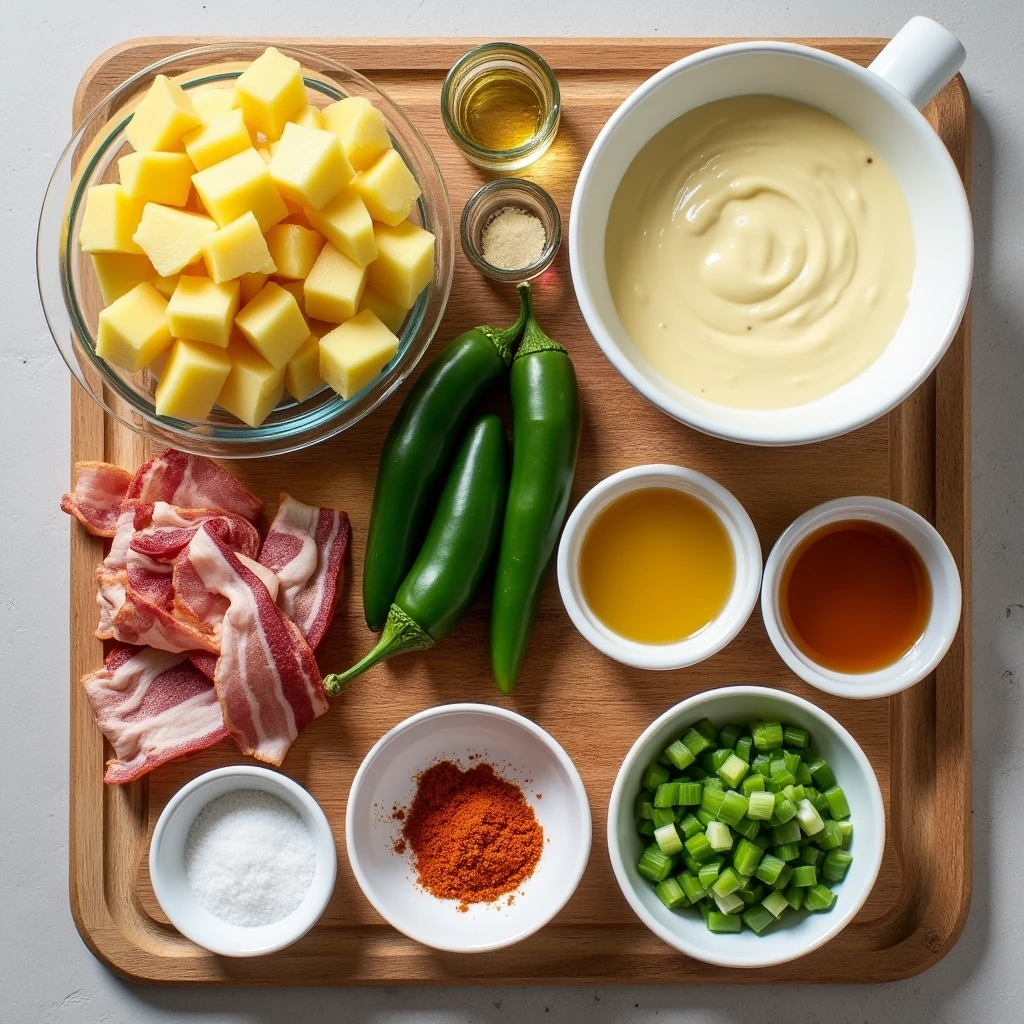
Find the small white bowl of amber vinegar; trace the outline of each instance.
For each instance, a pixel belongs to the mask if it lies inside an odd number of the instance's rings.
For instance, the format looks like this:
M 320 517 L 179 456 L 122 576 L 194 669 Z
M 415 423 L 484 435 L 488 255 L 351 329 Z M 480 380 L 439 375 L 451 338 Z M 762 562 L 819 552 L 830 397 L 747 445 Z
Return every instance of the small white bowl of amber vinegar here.
M 626 665 L 651 670 L 679 669 L 702 662 L 728 645 L 745 625 L 757 601 L 761 582 L 762 555 L 757 533 L 745 509 L 730 491 L 704 474 L 672 464 L 653 464 L 633 467 L 608 476 L 583 497 L 566 523 L 557 556 L 558 583 L 563 603 L 576 628 L 597 650 Z M 593 573 L 585 566 L 587 541 L 598 544 L 601 531 L 609 532 L 609 517 L 628 508 L 619 502 L 663 489 L 694 499 L 679 506 L 693 525 L 709 529 L 703 543 L 718 546 L 722 565 L 713 571 L 704 563 L 705 576 L 686 580 L 682 587 L 676 587 L 661 565 L 651 566 L 652 554 L 650 547 L 633 564 L 623 565 L 622 590 L 637 595 L 636 608 L 628 611 L 629 628 L 617 627 L 592 582 Z M 605 564 L 599 571 L 611 585 L 601 588 L 606 592 L 614 586 Z M 672 635 L 673 608 L 678 607 L 678 635 Z M 658 622 L 645 623 L 644 609 L 655 611 Z M 650 590 L 644 585 L 644 564 L 651 568 Z M 638 524 L 631 534 L 643 536 L 643 527 Z M 685 599 L 687 589 L 696 598 L 693 604 Z M 686 527 L 686 519 L 680 518 L 680 530 Z M 615 531 L 616 535 L 625 536 L 631 531 Z M 622 607 L 621 593 L 615 597 Z

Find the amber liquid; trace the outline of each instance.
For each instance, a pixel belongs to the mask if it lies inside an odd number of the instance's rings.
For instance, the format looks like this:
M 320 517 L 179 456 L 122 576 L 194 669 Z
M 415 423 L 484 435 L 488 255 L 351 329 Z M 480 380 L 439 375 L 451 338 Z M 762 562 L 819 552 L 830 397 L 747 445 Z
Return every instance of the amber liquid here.
M 535 86 L 527 76 L 506 68 L 484 73 L 467 87 L 461 103 L 461 129 L 477 146 L 497 152 L 512 150 L 528 143 L 540 130 L 543 113 L 543 100 Z
M 883 525 L 859 520 L 829 524 L 807 537 L 791 556 L 784 569 L 780 586 L 780 602 L 783 624 L 793 642 L 810 659 L 824 668 L 845 673 L 864 673 L 884 668 L 898 661 L 921 638 L 931 611 L 932 597 L 929 577 L 918 552 L 899 533 Z
M 727 530 L 713 510 L 702 500 L 673 488 L 655 487 L 627 493 L 601 511 L 585 536 L 580 553 L 579 573 L 583 597 L 594 615 L 615 634 L 635 642 L 656 645 L 673 643 L 694 635 L 713 621 L 724 608 L 733 587 L 735 568 L 733 549 Z

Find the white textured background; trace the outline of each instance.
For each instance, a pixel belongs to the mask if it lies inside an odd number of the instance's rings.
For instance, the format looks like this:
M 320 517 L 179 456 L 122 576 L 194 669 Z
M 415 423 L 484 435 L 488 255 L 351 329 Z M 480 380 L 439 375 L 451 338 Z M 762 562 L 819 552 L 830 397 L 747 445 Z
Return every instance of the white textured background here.
M 717 1024 L 759 1018 L 791 1024 L 860 1024 L 864 1022 L 1007 1024 L 1024 1020 L 1024 572 L 1024 373 L 1024 3 L 1020 0 L 930 0 L 923 10 L 910 0 L 743 0 L 560 0 L 367 0 L 366 4 L 317 0 L 2 0 L 0 34 L 0 522 L 0 1024 L 139 1024 L 172 1020 L 213 1024 L 343 1021 L 609 1022 L 651 1020 Z M 69 109 L 80 74 L 102 50 L 128 37 L 163 34 L 312 35 L 891 35 L 915 12 L 935 16 L 964 40 L 969 56 L 964 72 L 974 100 L 974 212 L 978 247 L 974 293 L 974 706 L 975 760 L 973 909 L 961 941 L 941 963 L 923 976 L 893 985 L 846 988 L 553 988 L 199 991 L 134 987 L 122 982 L 95 962 L 76 934 L 67 905 L 67 672 L 68 523 L 56 504 L 69 479 L 68 373 L 57 355 L 38 306 L 33 269 L 36 218 L 46 181 L 70 131 Z

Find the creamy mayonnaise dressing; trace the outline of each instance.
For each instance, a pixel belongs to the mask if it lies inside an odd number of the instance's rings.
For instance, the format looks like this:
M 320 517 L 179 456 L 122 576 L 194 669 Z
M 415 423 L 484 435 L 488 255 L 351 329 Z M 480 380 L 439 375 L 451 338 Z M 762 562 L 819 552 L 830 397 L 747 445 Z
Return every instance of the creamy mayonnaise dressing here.
M 608 280 L 619 316 L 641 354 L 653 368 L 686 390 L 727 406 L 756 409 L 788 407 L 810 401 L 853 379 L 874 362 L 892 339 L 907 307 L 915 260 L 910 216 L 895 178 L 874 149 L 844 123 L 813 107 L 773 96 L 752 95 L 713 102 L 692 110 L 664 128 L 638 154 L 622 179 L 610 209 L 605 251 Z

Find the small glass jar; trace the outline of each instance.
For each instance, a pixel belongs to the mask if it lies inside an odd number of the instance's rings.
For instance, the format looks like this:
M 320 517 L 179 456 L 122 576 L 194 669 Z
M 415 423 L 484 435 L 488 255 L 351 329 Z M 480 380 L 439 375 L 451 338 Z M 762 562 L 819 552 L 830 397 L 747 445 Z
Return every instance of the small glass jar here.
M 462 246 L 467 259 L 473 267 L 486 277 L 499 282 L 516 284 L 537 277 L 551 265 L 559 249 L 561 238 L 561 218 L 554 200 L 544 189 L 532 182 L 515 178 L 500 178 L 485 184 L 468 200 L 463 211 L 460 228 Z M 483 232 L 495 216 L 509 206 L 538 217 L 545 231 L 545 242 L 540 258 L 521 268 L 506 269 L 497 267 L 487 261 L 483 253 Z
M 443 85 L 441 97 L 442 118 L 449 135 L 471 163 L 495 173 L 511 173 L 530 165 L 546 152 L 557 134 L 561 110 L 559 85 L 550 67 L 539 54 L 521 45 L 508 42 L 494 42 L 475 47 L 463 56 L 450 70 Z M 523 89 L 537 107 L 537 127 L 525 140 L 519 141 L 511 132 L 509 146 L 486 145 L 475 139 L 470 125 L 474 114 L 473 105 L 483 98 L 482 90 L 489 87 L 500 90 L 503 79 L 514 87 Z

